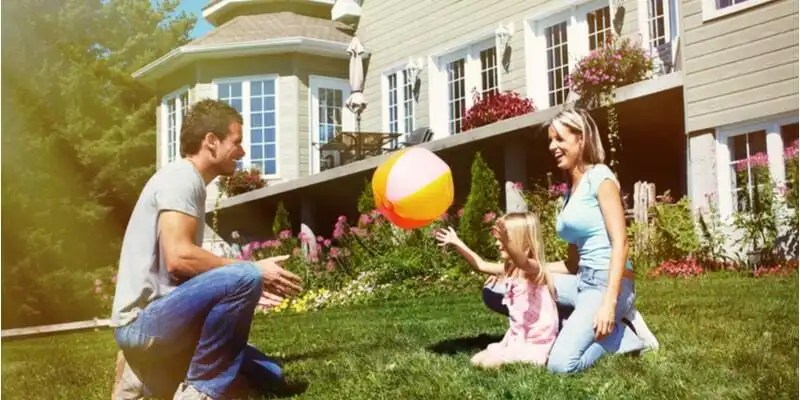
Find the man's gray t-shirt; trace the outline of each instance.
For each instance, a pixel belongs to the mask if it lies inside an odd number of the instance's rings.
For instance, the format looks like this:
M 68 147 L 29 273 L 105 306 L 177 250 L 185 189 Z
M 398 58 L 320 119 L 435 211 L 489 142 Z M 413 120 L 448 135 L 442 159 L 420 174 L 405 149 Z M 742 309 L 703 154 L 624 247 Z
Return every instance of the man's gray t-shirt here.
M 164 261 L 158 238 L 158 218 L 161 211 L 178 211 L 197 218 L 198 222 L 195 243 L 200 247 L 203 241 L 206 188 L 203 179 L 191 162 L 186 159 L 180 159 L 159 169 L 149 180 L 144 187 L 132 213 L 127 227 L 122 245 L 114 300 L 112 310 L 111 327 L 123 326 L 133 321 L 141 310 L 152 301 L 171 292 L 176 286 L 175 282 L 171 279 Z

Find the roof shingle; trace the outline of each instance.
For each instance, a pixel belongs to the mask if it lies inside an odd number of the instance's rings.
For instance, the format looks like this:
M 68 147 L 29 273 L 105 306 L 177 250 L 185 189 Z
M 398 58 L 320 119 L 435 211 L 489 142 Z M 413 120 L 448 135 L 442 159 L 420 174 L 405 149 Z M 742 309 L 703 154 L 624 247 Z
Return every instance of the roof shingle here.
M 238 16 L 203 36 L 192 41 L 189 45 L 194 46 L 220 45 L 288 37 L 303 37 L 343 43 L 349 43 L 352 38 L 345 25 L 338 22 L 296 14 L 292 12 L 280 12 L 264 14 Z

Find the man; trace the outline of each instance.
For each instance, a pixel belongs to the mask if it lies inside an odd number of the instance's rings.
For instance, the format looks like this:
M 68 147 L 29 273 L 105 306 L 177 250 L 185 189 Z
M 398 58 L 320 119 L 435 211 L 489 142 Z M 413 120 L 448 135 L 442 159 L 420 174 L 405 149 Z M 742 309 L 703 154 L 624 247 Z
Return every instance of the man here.
M 204 100 L 193 106 L 184 118 L 180 140 L 181 159 L 163 167 L 152 176 L 143 189 L 130 218 L 123 241 L 111 320 L 116 341 L 124 353 L 129 367 L 117 375 L 127 382 L 139 378 L 148 396 L 179 399 L 226 399 L 245 387 L 263 389 L 282 384 L 280 367 L 247 343 L 252 319 L 257 304 L 276 303 L 301 291 L 300 278 L 277 265 L 288 256 L 252 262 L 221 258 L 202 248 L 206 193 L 206 186 L 218 175 L 233 175 L 238 160 L 245 155 L 242 145 L 242 116 L 234 109 L 222 101 Z M 116 385 L 114 397 L 122 397 L 132 388 Z

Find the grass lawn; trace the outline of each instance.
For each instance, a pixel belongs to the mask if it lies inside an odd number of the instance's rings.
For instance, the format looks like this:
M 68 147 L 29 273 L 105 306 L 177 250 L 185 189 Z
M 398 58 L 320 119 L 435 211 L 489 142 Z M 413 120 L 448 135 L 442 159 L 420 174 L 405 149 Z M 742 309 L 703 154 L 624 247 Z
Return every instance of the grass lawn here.
M 488 372 L 470 367 L 468 358 L 486 344 L 486 338 L 499 339 L 507 326 L 504 318 L 484 309 L 478 293 L 432 297 L 296 315 L 258 316 L 251 334 L 252 342 L 268 353 L 286 359 L 285 369 L 292 380 L 308 382 L 307 391 L 295 397 L 305 399 L 652 399 L 798 399 L 798 277 L 757 279 L 728 275 L 711 275 L 687 280 L 643 280 L 638 283 L 639 307 L 663 346 L 659 352 L 636 356 L 606 357 L 585 373 L 574 376 L 555 376 L 538 367 L 512 366 Z M 4 399 L 109 399 L 116 350 L 109 330 L 8 341 L 2 343 L 2 394 Z

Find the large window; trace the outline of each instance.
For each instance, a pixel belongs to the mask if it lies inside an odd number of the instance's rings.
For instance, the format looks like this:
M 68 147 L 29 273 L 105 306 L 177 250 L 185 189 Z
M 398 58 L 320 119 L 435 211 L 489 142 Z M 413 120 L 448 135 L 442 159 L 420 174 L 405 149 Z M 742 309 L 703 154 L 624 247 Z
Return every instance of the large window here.
M 581 3 L 576 7 L 571 7 L 563 3 L 554 3 L 554 8 L 562 11 L 554 11 L 528 21 L 529 28 L 526 32 L 530 40 L 526 40 L 526 65 L 528 77 L 528 94 L 534 101 L 538 108 L 545 108 L 559 105 L 568 101 L 569 91 L 567 79 L 572 68 L 579 59 L 589 54 L 589 52 L 605 45 L 612 36 L 612 13 L 607 0 L 596 0 Z
M 432 76 L 432 90 L 431 113 L 435 122 L 436 116 L 441 115 L 445 116 L 438 123 L 434 122 L 435 130 L 445 131 L 449 134 L 461 133 L 463 120 L 466 112 L 475 103 L 475 94 L 480 97 L 491 96 L 498 93 L 500 89 L 497 54 L 494 39 L 489 39 L 478 42 L 437 58 L 434 72 Z
M 412 72 L 408 69 L 403 67 L 390 70 L 384 73 L 383 78 L 384 128 L 387 132 L 395 133 L 402 133 L 409 134 L 414 128 L 415 123 L 414 92 L 414 83 L 412 80 Z M 397 141 L 389 144 L 390 147 L 397 146 Z
M 783 187 L 787 184 L 786 179 L 787 164 L 797 162 L 798 118 L 794 116 L 759 122 L 755 122 L 719 129 L 717 133 L 718 163 L 718 189 L 720 213 L 724 216 L 729 216 L 735 212 L 746 212 L 751 210 L 755 193 L 771 193 L 777 187 Z
M 188 89 L 183 88 L 163 98 L 161 106 L 162 112 L 162 136 L 164 144 L 162 148 L 163 155 L 161 159 L 163 164 L 170 163 L 179 158 L 180 158 L 180 134 L 183 117 L 189 106 L 188 93 Z
M 702 0 L 702 11 L 703 21 L 706 21 L 721 17 L 749 9 L 776 0 Z
M 218 99 L 226 102 L 239 111 L 242 115 L 244 121 L 243 130 L 243 145 L 246 155 L 238 164 L 239 168 L 258 167 L 265 176 L 275 177 L 278 173 L 277 162 L 278 158 L 277 151 L 278 139 L 276 109 L 276 77 L 253 77 L 233 80 L 223 80 L 216 83 Z

